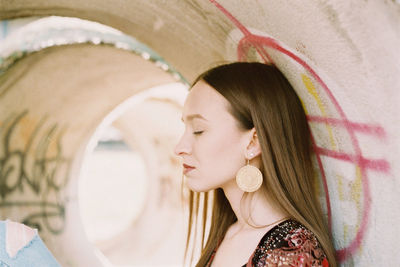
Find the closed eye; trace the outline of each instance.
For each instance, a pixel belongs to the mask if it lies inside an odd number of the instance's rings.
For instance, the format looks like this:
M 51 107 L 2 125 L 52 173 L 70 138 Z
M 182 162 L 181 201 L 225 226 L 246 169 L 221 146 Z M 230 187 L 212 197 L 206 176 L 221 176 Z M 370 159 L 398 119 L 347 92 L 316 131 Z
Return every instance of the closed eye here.
M 198 135 L 202 134 L 204 131 L 195 131 L 197 132 L 193 132 L 193 134 Z

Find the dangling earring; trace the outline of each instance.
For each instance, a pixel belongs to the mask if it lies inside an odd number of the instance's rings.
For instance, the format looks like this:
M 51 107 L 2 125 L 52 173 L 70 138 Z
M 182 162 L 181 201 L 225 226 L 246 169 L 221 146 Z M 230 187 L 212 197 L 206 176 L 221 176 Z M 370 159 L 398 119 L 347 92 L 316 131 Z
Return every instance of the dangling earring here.
M 238 186 L 242 191 L 247 192 L 253 192 L 259 189 L 263 181 L 263 177 L 261 172 L 257 167 L 250 165 L 249 164 L 249 159 L 247 159 L 247 165 L 240 168 L 236 176 L 236 182 Z M 251 156 L 253 155 L 252 153 Z

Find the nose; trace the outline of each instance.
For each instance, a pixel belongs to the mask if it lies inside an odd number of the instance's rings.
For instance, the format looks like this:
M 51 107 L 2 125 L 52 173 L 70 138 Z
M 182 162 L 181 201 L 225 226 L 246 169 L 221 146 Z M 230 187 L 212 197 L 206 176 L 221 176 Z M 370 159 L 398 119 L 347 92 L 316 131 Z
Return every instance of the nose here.
M 190 146 L 185 138 L 185 133 L 180 139 L 176 145 L 174 149 L 174 153 L 179 156 L 182 156 L 184 154 L 189 154 L 191 151 Z

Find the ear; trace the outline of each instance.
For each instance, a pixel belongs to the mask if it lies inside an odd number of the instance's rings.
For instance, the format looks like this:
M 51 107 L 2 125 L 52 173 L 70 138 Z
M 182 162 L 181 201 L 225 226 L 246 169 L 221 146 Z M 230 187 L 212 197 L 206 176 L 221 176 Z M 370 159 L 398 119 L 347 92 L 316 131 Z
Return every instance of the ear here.
M 248 158 L 250 160 L 260 155 L 261 155 L 261 149 L 257 134 L 255 128 L 253 127 L 249 132 L 249 141 L 246 150 L 246 158 Z

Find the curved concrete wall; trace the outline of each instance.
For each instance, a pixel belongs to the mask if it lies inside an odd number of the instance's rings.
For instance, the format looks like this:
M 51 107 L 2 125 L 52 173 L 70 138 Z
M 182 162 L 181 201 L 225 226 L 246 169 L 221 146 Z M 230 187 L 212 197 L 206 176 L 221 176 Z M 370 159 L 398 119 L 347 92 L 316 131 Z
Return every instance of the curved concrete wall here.
M 134 1 L 88 0 L 83 4 L 76 0 L 2 1 L 0 3 L 0 19 L 39 15 L 58 15 L 78 17 L 99 22 L 114 27 L 139 40 L 157 52 L 190 81 L 201 71 L 222 61 L 239 60 L 256 60 L 264 62 L 273 62 L 285 72 L 301 97 L 307 111 L 314 139 L 316 154 L 316 164 L 320 170 L 320 180 L 319 189 L 334 236 L 340 262 L 345 266 L 398 265 L 400 259 L 394 245 L 399 235 L 399 230 L 393 226 L 398 219 L 399 185 L 397 177 L 400 170 L 395 160 L 399 157 L 400 145 L 398 111 L 400 79 L 400 6 L 394 1 L 263 1 Z M 80 88 L 68 86 L 67 82 L 50 85 L 40 84 L 39 77 L 63 74 L 61 58 L 69 56 L 72 51 L 91 54 L 98 50 L 108 50 L 100 47 L 88 49 L 84 45 L 79 48 L 53 48 L 28 57 L 11 69 L 4 83 L 11 84 L 7 92 L 0 95 L 2 129 L 20 115 L 31 116 L 32 120 L 18 121 L 25 127 L 35 127 L 33 121 L 39 122 L 44 114 L 48 114 L 47 136 L 54 138 L 62 128 L 51 131 L 53 125 L 68 126 L 72 132 L 62 136 L 72 144 L 84 139 L 90 126 L 83 124 L 81 112 L 73 111 L 77 104 L 86 107 L 80 111 L 93 112 L 87 116 L 94 125 L 106 111 L 102 106 L 110 107 L 127 96 L 126 90 L 108 104 L 109 91 L 97 91 L 98 101 L 105 101 L 92 106 L 83 100 L 94 96 L 90 89 L 97 78 L 81 71 L 76 77 L 83 80 Z M 58 51 L 40 73 L 32 74 L 37 68 L 20 73 L 21 81 L 15 81 L 19 70 L 30 64 L 39 64 Z M 60 111 L 60 101 L 50 105 L 50 94 L 59 94 L 72 101 L 63 101 L 65 112 Z M 127 76 L 145 73 L 142 69 L 124 69 Z M 72 155 L 79 147 L 67 145 L 64 155 Z M 7 144 L 17 145 L 26 144 L 16 139 L 5 139 Z M 118 92 L 118 81 L 110 79 L 108 85 Z M 109 62 L 89 66 L 95 69 L 110 67 Z M 39 88 L 39 84 L 44 89 L 42 94 L 33 94 L 31 88 Z M 148 82 L 138 88 L 149 87 L 155 83 Z M 84 66 L 83 62 L 76 60 L 74 66 Z M 157 82 L 169 82 L 171 78 L 165 77 Z M 154 74 L 150 81 L 163 75 Z M 11 156 L 7 154 L 3 159 L 11 160 Z M 19 138 L 25 140 L 23 132 Z M 56 92 L 49 88 L 59 88 Z M 83 99 L 78 94 L 86 94 Z M 53 77 L 59 81 L 64 79 Z
M 84 236 L 80 221 L 77 199 L 77 180 L 84 150 L 95 130 L 105 117 L 119 104 L 136 93 L 155 86 L 176 81 L 173 77 L 151 63 L 131 53 L 110 47 L 87 45 L 76 45 L 48 48 L 23 59 L 4 74 L 6 82 L 1 86 L 2 100 L 0 107 L 1 121 L 1 146 L 2 150 L 1 217 L 10 217 L 38 227 L 49 246 L 64 266 L 101 266 Z

